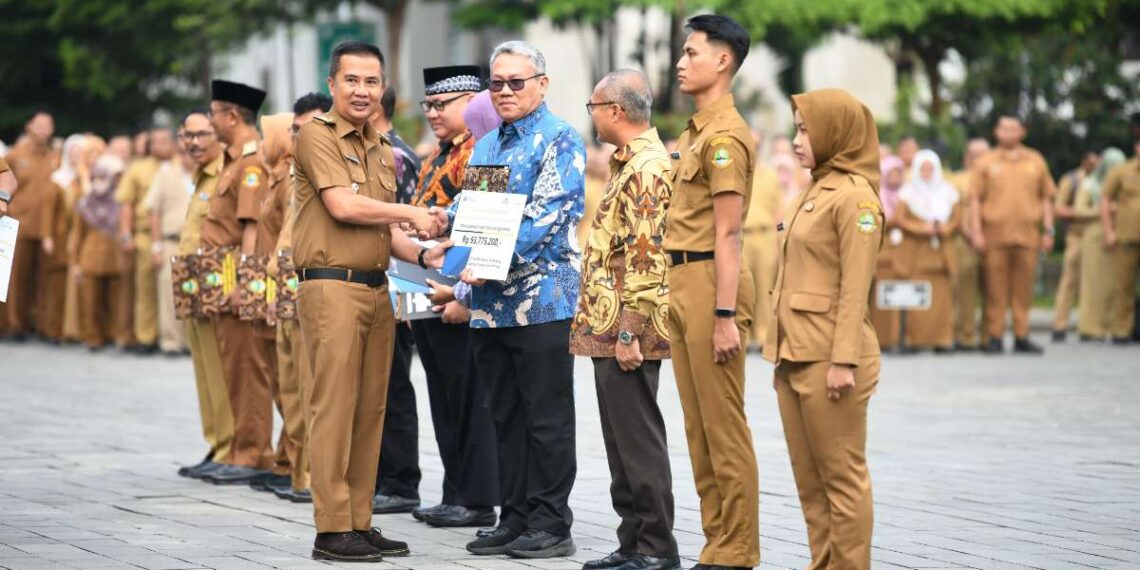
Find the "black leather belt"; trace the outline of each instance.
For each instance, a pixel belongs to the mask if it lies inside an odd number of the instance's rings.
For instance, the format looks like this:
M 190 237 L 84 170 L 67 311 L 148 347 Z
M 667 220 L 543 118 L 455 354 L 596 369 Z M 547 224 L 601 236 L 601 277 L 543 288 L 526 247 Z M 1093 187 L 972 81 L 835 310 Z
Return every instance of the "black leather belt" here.
M 670 251 L 669 254 L 673 265 L 681 265 L 687 263 L 714 259 L 714 252 L 698 252 L 676 251 Z
M 360 271 L 338 268 L 305 268 L 298 271 L 298 280 L 302 282 L 308 280 L 325 279 L 355 283 L 365 285 L 372 288 L 381 287 L 387 283 L 387 278 L 384 270 Z

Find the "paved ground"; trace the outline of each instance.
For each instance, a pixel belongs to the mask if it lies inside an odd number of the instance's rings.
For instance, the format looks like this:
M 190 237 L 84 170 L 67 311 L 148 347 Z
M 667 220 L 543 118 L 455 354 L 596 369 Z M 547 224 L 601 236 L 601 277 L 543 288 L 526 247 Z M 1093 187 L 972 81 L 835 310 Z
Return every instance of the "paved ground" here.
M 1046 357 L 921 356 L 887 359 L 878 395 L 872 400 L 870 457 L 876 496 L 875 568 L 1140 568 L 1140 349 L 1070 343 L 1050 348 Z M 0 345 L 0 567 L 15 569 L 57 568 L 242 569 L 327 567 L 308 558 L 313 533 L 309 506 L 286 503 L 246 489 L 217 487 L 176 477 L 176 465 L 196 460 L 202 453 L 189 360 L 143 359 L 114 354 L 90 355 L 80 349 Z M 376 517 L 388 535 L 409 541 L 415 554 L 370 567 L 383 569 L 452 570 L 479 568 L 496 570 L 571 569 L 614 548 L 615 517 L 608 506 L 608 480 L 588 362 L 578 364 L 579 476 L 572 500 L 578 554 L 570 559 L 524 563 L 506 559 L 472 557 L 463 548 L 468 532 L 429 529 L 405 516 Z M 763 568 L 801 568 L 808 562 L 805 536 L 770 383 L 770 366 L 752 356 L 747 401 L 760 464 Z M 676 534 L 690 565 L 702 542 L 679 405 L 671 374 L 664 375 L 660 399 L 668 421 L 678 509 Z M 421 421 L 425 501 L 438 500 L 440 469 L 428 421 Z M 421 419 L 427 419 L 426 397 L 420 397 Z M 417 370 L 417 387 L 422 396 L 422 371 Z

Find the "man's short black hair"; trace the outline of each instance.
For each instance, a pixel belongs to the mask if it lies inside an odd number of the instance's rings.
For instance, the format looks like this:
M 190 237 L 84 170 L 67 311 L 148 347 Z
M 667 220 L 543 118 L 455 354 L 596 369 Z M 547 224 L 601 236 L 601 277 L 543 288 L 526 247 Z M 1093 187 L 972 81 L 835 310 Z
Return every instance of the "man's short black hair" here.
M 321 113 L 327 112 L 331 109 L 333 102 L 331 97 L 323 93 L 311 92 L 296 100 L 293 106 L 293 111 L 294 115 L 303 115 L 318 109 Z
M 396 89 L 394 85 L 389 85 L 386 88 L 380 99 L 380 103 L 385 119 L 390 121 L 393 119 L 397 102 Z
M 719 42 L 726 45 L 733 54 L 734 73 L 739 69 L 749 52 L 751 41 L 750 35 L 739 23 L 728 17 L 720 15 L 710 14 L 694 16 L 686 22 L 686 27 L 693 32 L 704 32 L 709 42 Z
M 1021 114 L 1015 110 L 1007 110 L 998 114 L 995 121 L 995 125 L 1001 122 L 1002 119 L 1009 119 L 1013 120 L 1017 122 L 1023 126 L 1025 125 L 1025 121 Z
M 340 68 L 340 61 L 342 56 L 347 55 L 374 56 L 379 60 L 381 65 L 381 74 L 382 78 L 385 65 L 385 59 L 379 47 L 365 42 L 354 40 L 347 40 L 336 45 L 332 51 L 330 58 L 330 68 L 329 77 L 335 79 L 336 75 Z
M 31 113 L 27 114 L 27 122 L 31 123 L 30 122 L 38 116 L 43 114 L 48 116 L 54 120 L 54 114 L 51 109 L 45 106 L 39 106 L 32 109 Z
M 198 114 L 206 116 L 208 118 L 210 114 L 209 108 L 203 107 L 196 107 L 192 109 L 185 115 L 180 123 L 180 126 L 185 127 L 187 121 L 190 116 Z

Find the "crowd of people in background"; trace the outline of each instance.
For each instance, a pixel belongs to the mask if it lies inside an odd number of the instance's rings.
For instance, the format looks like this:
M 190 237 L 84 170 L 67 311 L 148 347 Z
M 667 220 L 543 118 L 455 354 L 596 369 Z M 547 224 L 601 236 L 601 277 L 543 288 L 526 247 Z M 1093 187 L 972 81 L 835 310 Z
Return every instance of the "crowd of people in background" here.
M 257 117 L 266 92 L 240 83 L 214 80 L 209 107 L 190 111 L 177 126 L 104 139 L 88 132 L 57 139 L 51 113 L 37 110 L 0 166 L 0 208 L 20 222 L 7 304 L 0 304 L 0 338 L 7 343 L 83 344 L 93 352 L 112 347 L 138 354 L 193 355 L 207 456 L 178 474 L 218 484 L 244 484 L 294 502 L 314 504 L 316 558 L 365 561 L 408 554 L 409 547 L 371 527 L 371 514 L 409 513 L 432 527 L 482 527 L 466 548 L 474 554 L 539 559 L 574 553 L 569 496 L 576 477 L 573 356 L 592 356 L 622 548 L 585 569 L 672 570 L 679 568 L 664 422 L 655 400 L 661 359 L 673 359 L 707 541 L 698 569 L 747 568 L 759 564 L 758 477 L 744 405 L 745 352 L 761 352 L 778 367 L 773 378 L 815 560 L 851 559 L 850 567 L 869 568 L 872 507 L 865 455 L 867 403 L 878 381 L 879 351 L 1002 352 L 1009 317 L 1016 353 L 1039 354 L 1044 349 L 1030 340 L 1029 314 L 1041 260 L 1064 228 L 1064 258 L 1052 338 L 1064 342 L 1076 303 L 1080 339 L 1129 343 L 1135 336 L 1135 276 L 1140 257 L 1140 115 L 1134 117 L 1134 158 L 1115 148 L 1088 153 L 1080 166 L 1055 181 L 1041 153 L 1023 144 L 1027 129 L 1014 114 L 997 120 L 993 141 L 971 139 L 957 171 L 912 136 L 880 146 L 871 111 L 842 90 L 823 90 L 793 97 L 796 138 L 751 131 L 736 109 L 730 86 L 751 42 L 743 28 L 724 16 L 695 16 L 678 67 L 682 91 L 692 96 L 699 110 L 679 139 L 663 141 L 650 122 L 651 91 L 642 73 L 618 69 L 600 80 L 586 106 L 603 145 L 590 145 L 545 106 L 546 60 L 526 42 L 505 42 L 492 53 L 490 81 L 473 65 L 425 68 L 423 108 L 434 142 L 414 149 L 394 130 L 395 87 L 384 85 L 382 52 L 373 45 L 346 41 L 333 51 L 328 95 L 305 94 L 288 113 Z M 511 272 L 501 283 L 463 275 L 453 288 L 431 283 L 438 320 L 394 323 L 387 290 L 389 257 L 437 270 L 450 244 L 412 240 L 444 237 L 462 202 L 465 169 L 502 166 L 514 169 L 501 190 L 529 198 Z M 234 300 L 222 314 L 176 319 L 173 263 L 210 247 L 268 259 L 269 275 L 297 262 L 298 315 L 243 319 Z M 410 369 L 416 351 L 426 372 L 432 418 L 445 472 L 441 504 L 421 507 L 416 404 Z M 906 312 L 880 306 L 873 282 L 921 282 L 929 306 Z M 273 405 L 285 421 L 275 446 L 272 441 Z

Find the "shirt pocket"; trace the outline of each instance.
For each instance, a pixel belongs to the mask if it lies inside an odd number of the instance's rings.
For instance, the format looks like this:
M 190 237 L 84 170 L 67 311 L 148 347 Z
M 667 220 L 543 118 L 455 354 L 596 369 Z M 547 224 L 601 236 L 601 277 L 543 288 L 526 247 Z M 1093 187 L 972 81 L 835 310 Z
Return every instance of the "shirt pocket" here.
M 701 168 L 696 156 L 691 155 L 683 158 L 673 172 L 674 178 L 673 191 L 671 199 L 674 204 L 693 204 L 696 198 L 694 194 L 698 191 Z
M 801 292 L 791 293 L 788 299 L 789 307 L 795 311 L 810 313 L 828 313 L 831 307 L 831 300 L 830 296 L 821 294 Z

